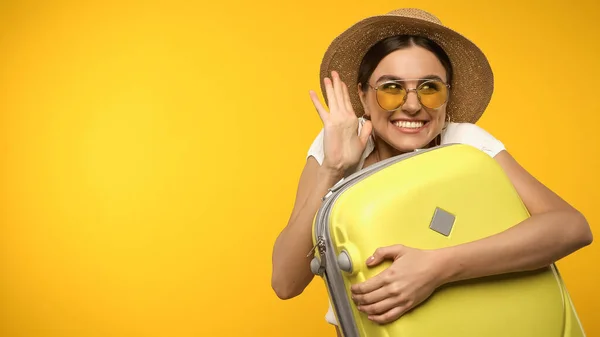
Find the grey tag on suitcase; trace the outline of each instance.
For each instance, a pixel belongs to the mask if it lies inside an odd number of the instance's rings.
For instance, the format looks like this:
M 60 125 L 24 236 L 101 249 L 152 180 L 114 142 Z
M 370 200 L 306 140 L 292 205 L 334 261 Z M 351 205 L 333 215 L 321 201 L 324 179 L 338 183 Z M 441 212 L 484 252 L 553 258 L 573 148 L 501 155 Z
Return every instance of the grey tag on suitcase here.
M 453 227 L 455 219 L 454 215 L 438 207 L 435 210 L 429 228 L 445 236 L 449 236 Z

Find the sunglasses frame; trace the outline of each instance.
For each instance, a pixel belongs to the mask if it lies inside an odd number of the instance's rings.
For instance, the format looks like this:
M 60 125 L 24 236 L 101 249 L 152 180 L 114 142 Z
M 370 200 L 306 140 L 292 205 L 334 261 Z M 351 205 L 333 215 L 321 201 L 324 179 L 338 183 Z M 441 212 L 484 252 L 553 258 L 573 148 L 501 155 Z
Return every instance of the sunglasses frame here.
M 369 87 L 375 91 L 375 96 L 377 103 L 381 109 L 386 111 L 391 112 L 395 111 L 401 108 L 406 102 L 408 95 L 411 91 L 415 91 L 417 95 L 418 100 L 421 105 L 429 109 L 436 110 L 440 108 L 443 105 L 448 102 L 450 95 L 449 93 L 451 85 L 443 81 L 438 79 L 422 79 L 416 78 L 418 79 L 389 80 L 385 81 L 379 84 L 375 87 L 370 84 L 369 83 Z M 440 83 L 448 89 L 448 93 L 444 102 L 439 106 L 435 108 L 431 108 L 424 105 L 419 94 L 418 89 L 423 85 L 431 82 Z M 377 96 L 377 92 L 382 86 L 390 83 L 399 84 L 406 92 L 406 93 L 401 103 L 397 108 L 389 110 L 382 107 Z M 401 82 L 407 82 L 410 81 L 424 81 L 415 88 L 407 89 L 405 85 Z

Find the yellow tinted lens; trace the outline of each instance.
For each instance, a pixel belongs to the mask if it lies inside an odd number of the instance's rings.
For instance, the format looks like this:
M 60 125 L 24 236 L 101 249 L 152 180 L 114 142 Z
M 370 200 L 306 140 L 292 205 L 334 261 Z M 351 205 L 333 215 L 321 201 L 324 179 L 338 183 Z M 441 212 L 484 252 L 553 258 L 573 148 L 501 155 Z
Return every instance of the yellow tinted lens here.
M 418 89 L 419 99 L 420 97 L 421 104 L 429 108 L 438 108 L 446 102 L 448 95 L 448 89 L 446 85 L 439 81 L 428 81 L 421 84 Z
M 393 110 L 398 108 L 403 104 L 406 93 L 404 89 L 400 84 L 396 83 L 386 83 L 381 85 L 377 91 L 377 99 L 378 103 L 382 109 L 389 110 Z

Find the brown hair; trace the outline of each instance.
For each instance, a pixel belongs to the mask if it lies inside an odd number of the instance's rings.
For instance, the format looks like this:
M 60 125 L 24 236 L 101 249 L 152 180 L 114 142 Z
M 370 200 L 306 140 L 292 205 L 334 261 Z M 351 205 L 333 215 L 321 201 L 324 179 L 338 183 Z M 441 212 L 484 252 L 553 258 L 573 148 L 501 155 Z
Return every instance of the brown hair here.
M 372 46 L 365 55 L 359 67 L 357 82 L 361 85 L 362 90 L 366 92 L 368 89 L 368 82 L 370 77 L 377 66 L 385 56 L 395 51 L 412 46 L 418 46 L 426 49 L 433 53 L 439 60 L 446 71 L 447 75 L 447 82 L 451 84 L 452 78 L 452 68 L 450 60 L 445 51 L 436 43 L 431 40 L 424 37 L 411 35 L 396 35 L 384 39 Z

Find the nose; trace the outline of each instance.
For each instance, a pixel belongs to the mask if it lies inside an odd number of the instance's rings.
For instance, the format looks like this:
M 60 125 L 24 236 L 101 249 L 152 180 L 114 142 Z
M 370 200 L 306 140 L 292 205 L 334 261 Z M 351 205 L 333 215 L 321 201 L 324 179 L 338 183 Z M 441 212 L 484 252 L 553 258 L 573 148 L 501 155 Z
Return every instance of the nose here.
M 413 115 L 419 112 L 421 108 L 421 105 L 417 95 L 417 93 L 415 89 L 411 89 L 413 90 L 408 90 L 407 94 L 406 99 L 402 107 L 403 111 L 408 114 Z

